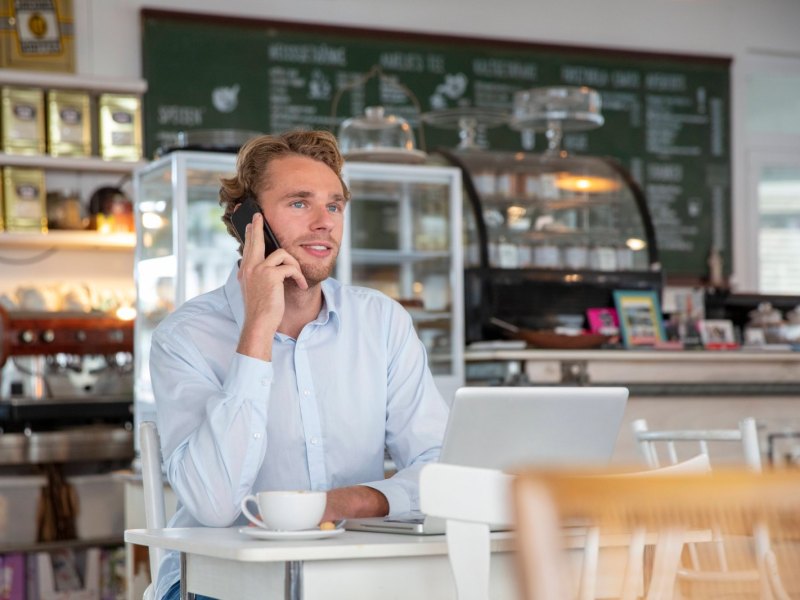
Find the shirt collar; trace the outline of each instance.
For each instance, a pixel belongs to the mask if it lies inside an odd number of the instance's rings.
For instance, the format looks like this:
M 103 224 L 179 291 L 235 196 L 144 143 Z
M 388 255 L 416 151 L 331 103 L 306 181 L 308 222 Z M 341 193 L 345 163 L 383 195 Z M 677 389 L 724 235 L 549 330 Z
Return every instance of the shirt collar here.
M 340 326 L 340 292 L 341 284 L 333 278 L 328 278 L 322 282 L 321 286 L 324 302 L 321 310 L 314 322 L 320 325 L 324 325 L 334 317 L 333 321 L 338 330 Z M 238 260 L 224 285 L 224 292 L 239 330 L 244 326 L 244 309 L 243 298 L 238 278 Z

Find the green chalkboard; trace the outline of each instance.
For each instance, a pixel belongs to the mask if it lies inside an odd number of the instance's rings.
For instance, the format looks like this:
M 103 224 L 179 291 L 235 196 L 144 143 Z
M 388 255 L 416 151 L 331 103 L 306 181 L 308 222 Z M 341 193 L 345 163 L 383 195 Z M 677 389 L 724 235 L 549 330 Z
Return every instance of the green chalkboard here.
M 143 75 L 149 83 L 144 112 L 146 149 L 149 155 L 180 131 L 221 128 L 276 132 L 299 126 L 335 130 L 344 118 L 362 113 L 365 106 L 379 104 L 412 122 L 425 149 L 457 146 L 457 132 L 420 124 L 420 111 L 469 105 L 510 110 L 514 91 L 548 85 L 587 85 L 601 92 L 605 125 L 592 131 L 566 134 L 563 145 L 569 152 L 614 157 L 627 167 L 644 189 L 651 210 L 664 269 L 671 280 L 701 278 L 708 273 L 707 258 L 713 244 L 721 248 L 726 274 L 730 265 L 730 63 L 728 59 L 539 45 L 487 39 L 472 39 L 243 19 L 220 19 L 202 15 L 143 10 Z M 520 134 L 504 126 L 487 130 L 484 141 L 494 150 L 524 150 Z M 538 134 L 533 151 L 543 151 L 544 137 Z M 363 79 L 378 65 L 382 75 Z

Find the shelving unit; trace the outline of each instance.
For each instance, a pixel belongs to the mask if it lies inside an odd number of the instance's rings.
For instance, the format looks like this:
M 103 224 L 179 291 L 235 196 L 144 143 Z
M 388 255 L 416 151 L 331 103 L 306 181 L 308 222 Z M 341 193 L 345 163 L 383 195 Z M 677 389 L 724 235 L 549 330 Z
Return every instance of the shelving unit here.
M 52 230 L 46 233 L 32 232 L 0 232 L 0 248 L 39 249 L 56 248 L 81 249 L 100 249 L 130 251 L 135 247 L 136 240 L 134 233 L 122 233 L 104 234 L 93 231 L 80 231 Z
M 72 89 L 120 93 L 143 94 L 147 91 L 147 81 L 142 79 L 133 79 L 135 80 L 57 73 L 38 72 L 12 69 L 0 69 L 0 85 L 16 85 L 47 88 Z
M 55 157 L 44 155 L 17 155 L 0 153 L 0 165 L 17 167 L 40 168 L 50 171 L 79 171 L 103 173 L 113 173 L 126 174 L 134 172 L 137 168 L 146 165 L 147 161 L 120 161 L 106 160 L 99 157 Z
M 48 175 L 48 188 L 53 179 L 67 180 L 69 184 L 61 186 L 70 189 L 80 189 L 84 195 L 112 175 L 126 176 L 145 165 L 147 161 L 130 161 L 106 160 L 96 156 L 84 157 L 55 157 L 47 155 L 23 155 L 0 153 L 0 167 L 42 168 Z M 142 95 L 147 91 L 147 81 L 140 79 L 135 80 L 56 73 L 48 73 L 9 69 L 0 69 L 0 85 L 11 85 L 53 89 L 80 90 L 92 93 L 108 92 Z M 88 249 L 97 248 L 128 251 L 135 247 L 135 234 L 118 233 L 109 235 L 86 231 L 51 231 L 47 233 L 0 232 L 0 248 L 36 249 L 41 248 Z
M 62 540 L 50 542 L 36 542 L 28 544 L 4 544 L 0 545 L 0 554 L 15 553 L 42 552 L 47 552 L 64 549 L 78 549 L 94 547 L 122 546 L 124 543 L 123 537 L 111 537 L 84 539 L 80 539 Z

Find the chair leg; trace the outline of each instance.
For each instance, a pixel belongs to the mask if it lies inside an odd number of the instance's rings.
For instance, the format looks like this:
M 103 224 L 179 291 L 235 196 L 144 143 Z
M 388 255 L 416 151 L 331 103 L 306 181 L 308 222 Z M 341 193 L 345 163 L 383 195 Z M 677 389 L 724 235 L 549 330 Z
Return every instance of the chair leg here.
M 760 565 L 759 565 L 762 576 L 762 588 L 767 587 L 766 593 L 769 593 L 768 599 L 783 600 L 790 600 L 790 596 L 783 585 L 778 569 L 777 562 L 774 552 L 770 550 L 759 559 Z
M 643 583 L 644 577 L 645 546 L 646 538 L 646 530 L 643 528 L 638 528 L 632 532 L 630 544 L 628 550 L 628 558 L 620 596 L 620 600 L 634 600 L 640 596 L 639 590 Z
M 196 596 L 192 593 L 189 593 L 187 589 L 186 573 L 187 571 L 186 559 L 186 555 L 183 551 L 180 554 L 180 600 L 194 600 Z
M 684 533 L 681 529 L 670 529 L 659 534 L 653 565 L 653 573 L 646 600 L 669 600 L 673 599 L 676 578 L 680 562 L 683 547 Z
M 448 520 L 446 524 L 446 534 L 450 564 L 454 575 L 458 600 L 489 600 L 490 542 L 490 532 L 488 524 Z

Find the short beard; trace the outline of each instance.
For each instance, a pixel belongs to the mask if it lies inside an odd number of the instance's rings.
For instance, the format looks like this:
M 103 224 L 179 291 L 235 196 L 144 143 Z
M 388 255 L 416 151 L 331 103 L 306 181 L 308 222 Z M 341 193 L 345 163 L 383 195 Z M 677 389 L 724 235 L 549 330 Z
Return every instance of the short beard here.
M 300 266 L 301 272 L 310 288 L 319 284 L 330 276 L 334 272 L 339 252 L 339 245 L 334 245 L 335 254 L 331 263 L 327 266 L 323 266 L 315 264 L 309 264 L 305 263 L 296 255 L 287 248 L 287 250 L 298 262 Z M 287 282 L 292 281 L 292 279 L 288 279 Z
M 336 258 L 331 263 L 329 267 L 323 267 L 301 264 L 301 271 L 309 287 L 313 287 L 319 284 L 326 279 L 329 278 L 334 271 L 336 264 Z

